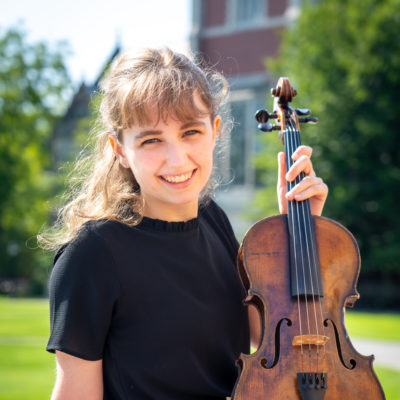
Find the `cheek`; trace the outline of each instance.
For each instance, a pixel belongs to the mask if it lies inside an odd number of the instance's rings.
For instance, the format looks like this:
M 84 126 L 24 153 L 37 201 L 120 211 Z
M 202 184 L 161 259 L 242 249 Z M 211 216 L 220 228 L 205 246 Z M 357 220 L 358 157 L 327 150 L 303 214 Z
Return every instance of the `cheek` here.
M 147 183 L 150 176 L 154 176 L 156 173 L 158 168 L 158 164 L 160 159 L 156 152 L 131 152 L 128 154 L 128 158 L 131 170 L 136 179 L 140 186 Z
M 196 153 L 197 158 L 200 164 L 202 164 L 204 168 L 210 169 L 211 170 L 212 169 L 213 159 L 213 146 L 208 141 L 207 143 L 199 148 Z

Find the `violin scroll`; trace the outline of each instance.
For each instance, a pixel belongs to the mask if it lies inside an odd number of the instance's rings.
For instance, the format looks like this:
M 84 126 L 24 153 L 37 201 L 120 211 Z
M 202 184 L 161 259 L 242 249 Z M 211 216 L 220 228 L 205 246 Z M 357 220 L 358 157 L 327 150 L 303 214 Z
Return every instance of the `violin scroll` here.
M 265 109 L 258 110 L 255 115 L 256 120 L 259 122 L 258 129 L 264 132 L 270 132 L 274 130 L 280 131 L 280 135 L 282 142 L 288 121 L 292 122 L 296 129 L 300 131 L 299 123 L 308 123 L 315 124 L 319 121 L 317 117 L 310 117 L 311 113 L 311 109 L 306 109 L 300 108 L 294 109 L 288 105 L 297 94 L 297 90 L 292 87 L 288 78 L 283 77 L 279 79 L 276 88 L 271 88 L 271 94 L 274 98 L 274 111 L 271 113 Z M 278 119 L 279 124 L 272 124 L 269 120 L 272 119 Z M 307 118 L 298 118 L 298 116 L 303 117 Z

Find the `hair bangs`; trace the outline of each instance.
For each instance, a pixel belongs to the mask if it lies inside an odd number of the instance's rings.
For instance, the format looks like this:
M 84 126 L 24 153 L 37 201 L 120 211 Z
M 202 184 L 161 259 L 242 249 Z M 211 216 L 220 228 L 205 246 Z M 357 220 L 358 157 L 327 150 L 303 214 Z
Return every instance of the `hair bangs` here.
M 170 117 L 183 121 L 193 120 L 207 115 L 214 116 L 213 108 L 213 102 L 211 96 L 207 96 L 207 84 L 205 81 L 201 82 L 197 79 L 193 79 L 193 71 L 184 71 L 177 69 L 164 68 L 161 70 L 147 71 L 126 90 L 121 106 L 121 128 L 125 129 L 135 126 L 156 125 L 160 120 L 165 121 Z M 204 107 L 200 108 L 195 103 L 195 94 L 199 95 Z

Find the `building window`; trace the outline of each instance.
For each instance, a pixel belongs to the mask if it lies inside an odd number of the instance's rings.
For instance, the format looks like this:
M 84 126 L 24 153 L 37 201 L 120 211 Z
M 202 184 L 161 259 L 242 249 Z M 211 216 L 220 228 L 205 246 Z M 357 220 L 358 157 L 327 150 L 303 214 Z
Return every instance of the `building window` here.
M 237 23 L 246 23 L 258 19 L 263 16 L 264 12 L 264 6 L 265 0 L 234 0 L 235 5 L 234 20 Z

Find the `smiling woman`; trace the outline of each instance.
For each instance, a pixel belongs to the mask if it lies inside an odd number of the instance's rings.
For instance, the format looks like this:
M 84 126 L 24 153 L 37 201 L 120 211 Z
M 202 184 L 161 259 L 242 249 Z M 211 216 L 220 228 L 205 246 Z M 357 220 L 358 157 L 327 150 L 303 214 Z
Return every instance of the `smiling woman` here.
M 58 249 L 49 284 L 51 335 L 46 349 L 56 354 L 58 373 L 52 400 L 77 399 L 93 400 L 107 399 L 222 400 L 231 394 L 237 377 L 236 361 L 240 353 L 248 353 L 250 346 L 250 333 L 255 342 L 259 341 L 257 320 L 249 315 L 242 302 L 246 294 L 235 268 L 239 245 L 226 214 L 212 199 L 215 146 L 224 134 L 219 108 L 227 92 L 226 80 L 218 73 L 203 70 L 187 57 L 167 49 L 149 50 L 137 55 L 124 54 L 116 61 L 101 87 L 103 96 L 100 110 L 104 128 L 98 135 L 94 152 L 85 163 L 78 163 L 72 176 L 75 183 L 77 173 L 84 171 L 79 186 L 70 188 L 71 200 L 60 210 L 55 235 L 40 235 L 39 240 L 43 247 Z M 315 175 L 310 161 L 311 149 L 304 146 L 295 151 L 298 158 L 289 173 L 292 178 L 302 171 Z M 315 198 L 323 203 L 327 192 L 317 190 L 307 191 L 299 184 L 294 195 Z M 281 170 L 279 187 L 285 187 L 284 159 L 280 158 Z M 317 178 L 309 177 L 307 187 L 316 187 Z
M 62 228 L 53 236 L 42 236 L 42 245 L 52 248 L 59 247 L 50 281 L 51 336 L 46 350 L 57 353 L 58 377 L 52 399 L 80 398 L 93 399 L 161 398 L 174 400 L 192 398 L 223 399 L 231 393 L 236 377 L 235 361 L 240 352 L 249 350 L 249 333 L 247 312 L 241 303 L 244 293 L 235 269 L 238 244 L 225 214 L 211 199 L 214 148 L 221 135 L 220 105 L 227 92 L 226 80 L 216 73 L 203 71 L 185 56 L 164 49 L 147 51 L 137 56 L 123 55 L 115 64 L 102 86 L 103 96 L 101 111 L 104 129 L 98 136 L 97 149 L 86 164 L 77 164 L 77 172 L 89 165 L 83 184 L 76 190 L 70 190 L 72 199 L 60 212 L 58 225 Z
M 166 49 L 158 51 L 149 49 L 137 54 L 124 53 L 115 61 L 111 73 L 101 84 L 103 97 L 100 108 L 102 130 L 98 132 L 96 150 L 86 158 L 78 162 L 72 175 L 71 186 L 68 192 L 70 202 L 60 210 L 58 222 L 50 234 L 42 233 L 38 240 L 45 249 L 56 250 L 76 237 L 82 226 L 88 221 L 102 219 L 111 219 L 133 226 L 137 225 L 144 214 L 144 206 L 154 215 L 156 208 L 146 198 L 147 188 L 157 191 L 157 187 L 163 188 L 165 195 L 175 196 L 170 186 L 167 192 L 166 182 L 176 179 L 177 175 L 193 173 L 190 190 L 180 191 L 181 201 L 179 214 L 184 220 L 197 215 L 197 202 L 206 204 L 217 185 L 218 176 L 216 171 L 210 176 L 213 165 L 213 150 L 216 143 L 220 150 L 214 154 L 223 154 L 223 145 L 227 142 L 228 132 L 219 115 L 220 107 L 228 92 L 228 86 L 224 77 L 212 70 L 202 70 L 185 56 Z M 181 205 L 190 203 L 191 215 L 181 209 Z M 163 175 L 172 177 L 159 182 Z M 156 215 L 167 219 L 161 212 Z M 171 220 L 179 220 L 178 214 Z M 169 160 L 166 166 L 165 157 Z
M 201 115 L 197 120 L 182 122 L 175 116 L 171 116 L 166 120 L 155 121 L 144 127 L 134 126 L 122 131 L 122 143 L 115 139 L 115 135 L 110 135 L 110 142 L 121 165 L 130 169 L 139 185 L 144 203 L 143 214 L 148 217 L 173 221 L 185 221 L 197 216 L 198 204 L 200 192 L 206 185 L 211 173 L 213 161 L 213 152 L 220 122 L 220 115 L 209 118 L 208 111 L 197 93 L 194 93 L 194 105 Z M 153 110 L 153 115 L 157 115 L 157 110 Z

